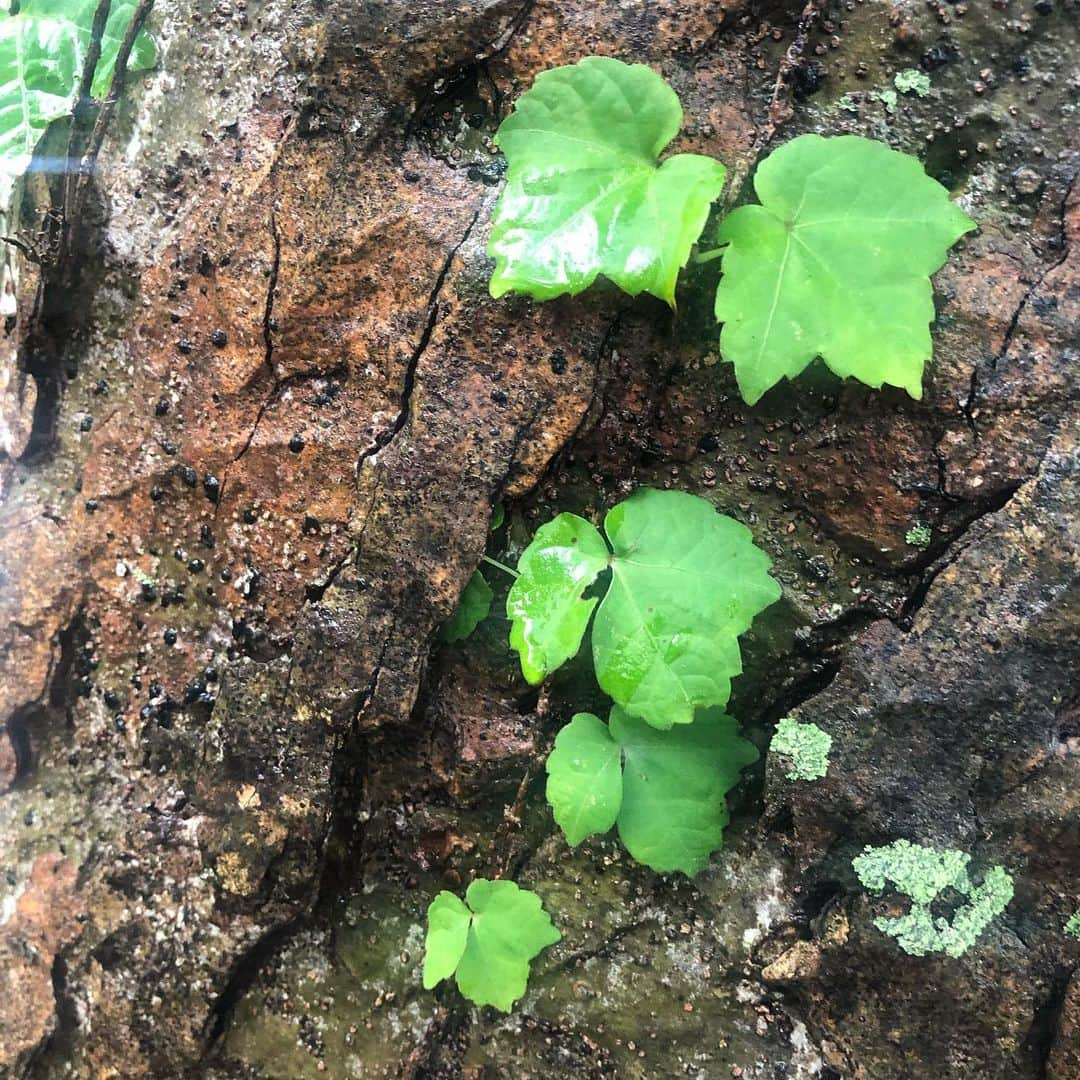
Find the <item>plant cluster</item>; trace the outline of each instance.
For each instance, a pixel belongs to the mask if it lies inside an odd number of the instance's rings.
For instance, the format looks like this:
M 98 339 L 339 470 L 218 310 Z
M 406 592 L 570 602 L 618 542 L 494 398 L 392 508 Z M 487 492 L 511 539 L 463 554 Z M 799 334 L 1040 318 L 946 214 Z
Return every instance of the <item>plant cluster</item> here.
M 0 13 L 0 190 L 5 191 L 4 203 L 15 179 L 27 169 L 38 141 L 50 123 L 71 114 L 74 109 L 91 41 L 98 0 L 21 0 L 16 14 Z M 135 0 L 113 0 L 100 40 L 100 55 L 91 78 L 90 95 L 99 99 L 105 96 L 110 86 L 120 48 L 137 5 Z M 143 30 L 134 41 L 127 68 L 137 71 L 152 67 L 156 60 L 155 41 Z
M 782 592 L 747 528 L 687 493 L 642 489 L 607 512 L 602 531 L 580 516 L 564 512 L 539 528 L 519 560 L 505 608 L 525 679 L 536 685 L 578 653 L 588 632 L 598 686 L 614 701 L 608 721 L 580 712 L 559 732 L 547 763 L 547 799 L 569 844 L 614 829 L 633 858 L 658 872 L 698 873 L 721 844 L 728 813 L 725 796 L 758 753 L 723 711 L 742 666 L 738 638 Z M 931 279 L 958 238 L 975 226 L 915 159 L 866 138 L 801 135 L 760 163 L 753 182 L 759 203 L 741 206 L 720 219 L 716 250 L 697 255 L 697 262 L 722 259 L 715 304 L 721 356 L 733 365 L 741 394 L 748 404 L 819 357 L 836 373 L 878 387 L 890 383 L 919 398 L 934 312 Z M 649 68 L 599 56 L 541 73 L 494 138 L 507 157 L 506 183 L 493 214 L 488 250 L 495 263 L 489 289 L 494 298 L 514 291 L 541 300 L 582 292 L 603 275 L 631 296 L 646 292 L 675 307 L 676 284 L 724 186 L 725 166 L 706 155 L 683 153 L 659 159 L 682 127 L 682 108 L 673 90 Z M 465 903 L 443 892 L 430 906 L 424 986 L 454 974 L 465 997 L 507 1010 L 525 990 L 529 960 L 558 937 L 536 897 L 507 882 L 476 881 L 468 889 Z M 876 922 L 908 951 L 963 952 L 1011 896 L 1011 878 L 995 867 L 978 888 L 969 881 L 963 853 L 911 854 L 901 841 L 855 860 L 864 883 L 892 881 L 918 899 L 910 916 Z M 783 719 L 771 748 L 790 759 L 789 779 L 815 779 L 826 774 L 832 738 L 814 725 Z M 442 636 L 448 641 L 466 637 L 491 608 L 492 590 L 477 571 Z M 969 898 L 950 923 L 932 916 L 929 904 L 948 886 Z M 929 88 L 906 75 L 899 89 L 920 93 Z

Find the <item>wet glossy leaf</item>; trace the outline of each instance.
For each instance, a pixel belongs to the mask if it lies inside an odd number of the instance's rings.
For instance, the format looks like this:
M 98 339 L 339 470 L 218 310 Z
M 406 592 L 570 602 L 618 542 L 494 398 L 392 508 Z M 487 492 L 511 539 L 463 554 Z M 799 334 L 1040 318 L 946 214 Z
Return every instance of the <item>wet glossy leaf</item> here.
M 582 594 L 608 564 L 609 550 L 603 538 L 589 521 L 565 512 L 540 528 L 518 562 L 519 575 L 507 596 L 507 615 L 512 621 L 510 644 L 519 653 L 524 676 L 531 683 L 537 684 L 577 653 L 598 598 L 583 599 Z
M 734 364 L 742 396 L 751 405 L 782 378 L 796 376 L 818 355 L 840 377 L 852 376 L 875 388 L 887 383 L 920 398 L 924 364 L 933 355 L 929 326 L 935 316 L 930 276 L 942 266 L 952 243 L 976 225 L 949 199 L 947 190 L 927 175 L 917 159 L 856 135 L 827 138 L 805 134 L 777 149 L 759 166 L 753 183 L 761 204 L 738 207 L 722 223 L 718 239 L 727 245 L 714 311 L 723 325 L 719 343 L 724 359 Z
M 520 575 L 507 600 L 507 614 L 513 621 L 510 643 L 520 653 L 525 677 L 536 684 L 577 652 L 597 599 L 581 595 L 608 565 L 612 579 L 596 612 L 592 633 L 593 658 L 599 685 L 632 716 L 641 717 L 659 729 L 692 722 L 696 708 L 725 705 L 730 693 L 730 679 L 742 671 L 738 636 L 747 630 L 755 616 L 780 596 L 780 587 L 769 575 L 770 559 L 754 545 L 748 528 L 716 512 L 708 501 L 685 493 L 642 489 L 607 513 L 605 528 L 612 550 L 593 526 L 575 515 L 563 514 L 539 530 L 519 562 Z
M 657 165 L 657 157 L 680 130 L 683 112 L 673 90 L 649 68 L 603 57 L 588 57 L 579 63 L 542 72 L 499 129 L 495 140 L 507 155 L 507 185 L 495 209 L 488 251 L 497 264 L 489 286 L 494 297 L 515 290 L 542 299 L 583 291 L 602 273 L 631 295 L 646 291 L 674 306 L 675 281 L 705 223 L 710 206 L 723 187 L 725 169 L 718 161 L 700 155 L 678 154 Z
M 748 630 L 754 617 L 781 596 L 780 586 L 769 576 L 770 559 L 754 545 L 750 531 L 740 523 L 717 513 L 708 501 L 682 492 L 643 489 L 608 512 L 604 527 L 613 549 L 612 582 L 596 615 L 591 637 L 598 684 L 626 711 L 661 729 L 692 722 L 696 708 L 725 705 L 730 694 L 730 680 L 742 670 L 738 636 Z
M 738 735 L 736 721 L 714 709 L 703 712 L 692 725 L 659 731 L 615 706 L 611 712 L 610 727 L 591 714 L 578 714 L 559 734 L 547 763 L 547 799 L 571 847 L 586 837 L 617 826 L 622 843 L 636 860 L 659 872 L 680 871 L 691 876 L 702 870 L 712 852 L 722 847 L 723 830 L 729 819 L 725 795 L 737 782 L 742 768 L 758 759 L 756 747 Z
M 11 179 L 26 170 L 35 146 L 48 124 L 70 112 L 82 62 L 82 53 L 77 34 L 69 22 L 23 15 L 0 18 L 0 171 L 7 179 L 6 187 L 10 188 Z
M 113 0 L 101 42 L 101 55 L 95 70 L 92 91 L 93 97 L 102 98 L 107 93 L 115 68 L 116 58 L 137 5 L 137 0 Z M 21 13 L 50 17 L 71 22 L 79 35 L 81 49 L 84 54 L 89 45 L 94 17 L 99 0 L 22 0 Z M 153 39 L 144 28 L 136 37 L 129 60 L 129 70 L 138 71 L 152 67 L 156 61 L 156 49 Z
M 539 896 L 509 881 L 477 879 L 468 887 L 465 904 L 450 892 L 441 892 L 429 907 L 423 979 L 424 988 L 430 989 L 453 973 L 463 995 L 478 1005 L 492 1005 L 507 1013 L 526 990 L 531 960 L 545 948 L 559 941 L 561 936 L 544 910 Z
M 474 571 L 462 594 L 455 612 L 443 626 L 441 634 L 443 640 L 450 643 L 469 637 L 480 623 L 487 617 L 490 611 L 493 593 L 485 578 L 479 571 Z

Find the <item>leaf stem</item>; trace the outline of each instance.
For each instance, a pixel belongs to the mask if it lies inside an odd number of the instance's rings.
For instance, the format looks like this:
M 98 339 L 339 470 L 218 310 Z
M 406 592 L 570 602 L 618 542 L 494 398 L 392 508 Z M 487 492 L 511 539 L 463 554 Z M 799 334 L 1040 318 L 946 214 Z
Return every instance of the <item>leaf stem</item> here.
M 697 252 L 692 256 L 691 261 L 696 264 L 700 264 L 709 262 L 721 257 L 724 253 L 727 245 L 725 244 L 717 248 L 702 252 Z
M 502 563 L 486 555 L 482 555 L 482 560 L 492 566 L 508 574 L 514 578 L 519 578 L 519 572 Z

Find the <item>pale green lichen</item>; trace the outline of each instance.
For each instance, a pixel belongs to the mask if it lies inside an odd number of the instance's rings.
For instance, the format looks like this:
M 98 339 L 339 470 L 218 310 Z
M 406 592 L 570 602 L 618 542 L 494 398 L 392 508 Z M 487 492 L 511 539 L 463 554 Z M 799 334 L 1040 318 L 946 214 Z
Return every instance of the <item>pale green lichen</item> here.
M 908 531 L 905 536 L 905 541 L 908 545 L 924 549 L 929 546 L 932 538 L 932 530 L 928 525 L 921 523 L 915 523 Z
M 911 955 L 920 956 L 937 951 L 954 958 L 961 956 L 971 948 L 992 920 L 1003 911 L 1013 896 L 1013 878 L 1002 866 L 995 866 L 986 871 L 981 885 L 975 885 L 967 871 L 971 856 L 963 851 L 925 847 L 902 839 L 882 847 L 867 847 L 853 861 L 853 867 L 864 887 L 876 892 L 883 892 L 891 881 L 894 891 L 910 898 L 913 905 L 908 913 L 898 917 L 877 916 L 873 924 L 882 932 L 896 939 L 900 948 Z M 950 888 L 968 899 L 956 909 L 951 921 L 932 912 L 931 904 Z
M 896 91 L 892 89 L 886 89 L 879 91 L 870 91 L 867 96 L 869 99 L 879 101 L 884 105 L 886 111 L 890 114 L 895 113 L 898 100 L 898 95 Z
M 801 723 L 789 716 L 779 720 L 770 745 L 771 752 L 783 755 L 791 761 L 786 777 L 791 780 L 816 780 L 825 776 L 829 766 L 829 754 L 832 744 L 832 737 L 813 723 Z
M 1080 908 L 1069 918 L 1064 927 L 1064 932 L 1080 940 Z
M 838 107 L 843 110 L 856 114 L 858 110 L 856 102 L 850 93 L 845 93 L 838 101 Z
M 894 78 L 894 87 L 901 93 L 914 93 L 922 99 L 930 94 L 930 77 L 916 68 L 910 68 L 897 73 Z

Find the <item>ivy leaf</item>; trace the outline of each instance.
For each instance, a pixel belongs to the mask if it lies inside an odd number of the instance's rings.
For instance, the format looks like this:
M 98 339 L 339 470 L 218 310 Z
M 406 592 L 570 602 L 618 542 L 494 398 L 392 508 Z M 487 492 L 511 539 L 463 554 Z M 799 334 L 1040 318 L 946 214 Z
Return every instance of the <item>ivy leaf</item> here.
M 564 512 L 540 528 L 518 562 L 518 576 L 507 597 L 507 615 L 512 621 L 510 645 L 519 653 L 524 676 L 530 683 L 537 684 L 577 653 L 598 598 L 583 599 L 582 594 L 608 564 L 609 550 L 602 536 L 587 520 Z
M 455 612 L 443 626 L 441 633 L 442 640 L 451 643 L 468 638 L 476 628 L 489 615 L 493 596 L 492 590 L 481 572 L 475 570 L 462 594 Z
M 725 705 L 730 694 L 730 679 L 742 671 L 737 637 L 748 629 L 754 617 L 781 596 L 779 586 L 769 575 L 770 559 L 754 545 L 748 528 L 716 512 L 708 501 L 685 493 L 642 489 L 607 513 L 604 528 L 613 550 L 610 554 L 599 532 L 582 518 L 564 513 L 539 530 L 519 562 L 520 575 L 507 598 L 507 613 L 513 622 L 510 643 L 521 654 L 523 674 L 535 684 L 577 652 L 597 599 L 581 596 L 607 565 L 611 567 L 611 582 L 596 612 L 592 634 L 594 662 L 599 686 L 629 713 L 660 729 L 692 722 L 696 708 Z
M 592 713 L 578 713 L 559 733 L 547 761 L 547 799 L 553 809 L 555 819 L 573 848 L 589 836 L 607 832 L 617 821 L 623 798 L 622 759 L 620 746 L 611 736 L 607 725 Z
M 425 943 L 425 954 L 423 968 L 423 987 L 428 990 L 453 975 L 466 949 L 471 916 L 469 909 L 458 897 L 448 891 L 442 891 L 428 907 L 428 928 Z
M 20 14 L 0 19 L 0 169 L 9 183 L 29 165 L 35 145 L 49 124 L 70 112 L 82 62 L 82 52 L 77 34 L 69 22 Z
M 887 382 L 920 399 L 923 366 L 933 353 L 929 325 L 935 316 L 930 276 L 944 264 L 949 247 L 977 225 L 949 200 L 946 189 L 926 175 L 919 160 L 862 137 L 802 135 L 776 150 L 759 166 L 753 183 L 761 204 L 738 207 L 721 224 L 718 240 L 727 244 L 715 306 L 716 318 L 724 323 L 720 337 L 721 353 L 734 366 L 742 396 L 751 405 L 783 377 L 794 378 L 818 355 L 840 377 L 852 376 L 875 388 Z
M 495 139 L 508 158 L 507 184 L 495 209 L 488 252 L 497 262 L 489 287 L 494 298 L 515 290 L 542 300 L 583 291 L 602 273 L 632 296 L 646 291 L 674 306 L 675 281 L 706 221 L 710 206 L 723 188 L 725 169 L 718 161 L 700 155 L 679 154 L 657 165 L 657 158 L 682 126 L 682 110 L 675 92 L 649 68 L 604 57 L 588 57 L 579 63 L 542 72 L 500 126 Z
M 107 92 L 115 69 L 117 55 L 137 6 L 137 0 L 113 0 L 101 41 L 101 55 L 95 70 L 91 93 L 96 98 L 103 98 Z M 89 47 L 94 17 L 99 0 L 23 0 L 20 10 L 24 14 L 54 18 L 72 23 L 79 36 L 81 53 L 85 52 Z M 153 67 L 157 58 L 155 42 L 145 30 L 141 30 L 134 41 L 128 64 L 129 70 L 138 71 Z
M 560 731 L 547 763 L 547 799 L 571 847 L 588 837 L 617 825 L 620 837 L 632 857 L 660 873 L 680 871 L 691 877 L 703 868 L 712 852 L 722 847 L 723 830 L 730 819 L 724 795 L 737 783 L 742 768 L 758 759 L 756 747 L 738 735 L 736 721 L 714 709 L 703 712 L 693 724 L 662 733 L 614 706 L 608 726 L 592 714 L 579 714 Z
M 526 990 L 531 960 L 545 948 L 559 941 L 562 937 L 544 910 L 540 897 L 510 881 L 475 879 L 467 889 L 465 903 L 447 891 L 441 892 L 429 906 L 423 977 L 425 990 L 454 974 L 461 993 L 477 1005 L 492 1005 L 507 1013 Z

